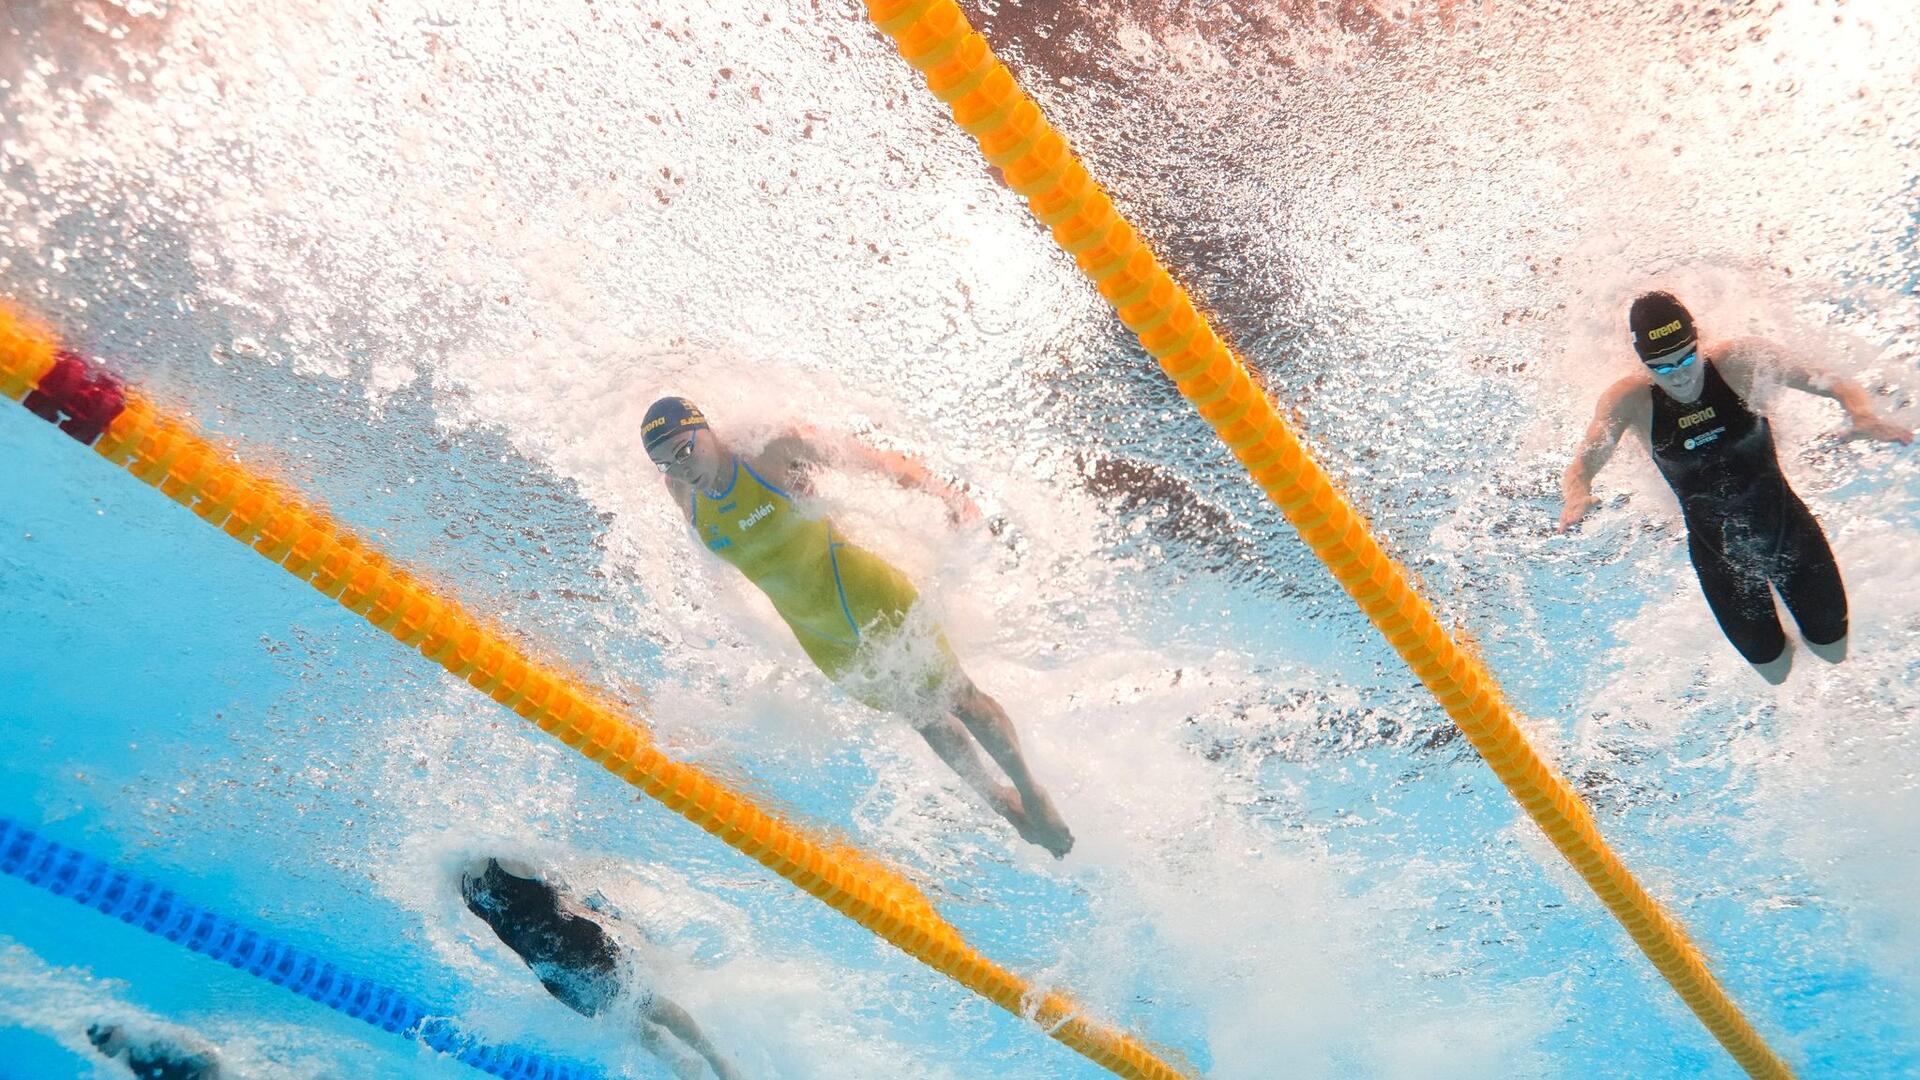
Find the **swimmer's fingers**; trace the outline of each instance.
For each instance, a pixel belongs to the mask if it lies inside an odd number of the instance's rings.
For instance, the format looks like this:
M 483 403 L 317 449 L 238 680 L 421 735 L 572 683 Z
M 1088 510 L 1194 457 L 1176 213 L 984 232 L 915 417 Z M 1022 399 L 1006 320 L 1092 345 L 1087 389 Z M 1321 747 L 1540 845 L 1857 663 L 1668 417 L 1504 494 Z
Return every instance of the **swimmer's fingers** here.
M 1913 430 L 1877 417 L 1855 419 L 1850 427 L 1837 433 L 1843 441 L 1862 438 L 1908 445 L 1912 443 L 1914 436 Z
M 1559 533 L 1566 533 L 1586 517 L 1589 512 L 1601 504 L 1601 500 L 1595 496 L 1589 495 L 1584 497 L 1570 498 L 1566 502 L 1557 527 Z
M 1911 445 L 1914 439 L 1914 430 L 1888 421 L 1877 419 L 1873 423 L 1873 436 L 1884 441 L 1894 442 L 1903 445 Z

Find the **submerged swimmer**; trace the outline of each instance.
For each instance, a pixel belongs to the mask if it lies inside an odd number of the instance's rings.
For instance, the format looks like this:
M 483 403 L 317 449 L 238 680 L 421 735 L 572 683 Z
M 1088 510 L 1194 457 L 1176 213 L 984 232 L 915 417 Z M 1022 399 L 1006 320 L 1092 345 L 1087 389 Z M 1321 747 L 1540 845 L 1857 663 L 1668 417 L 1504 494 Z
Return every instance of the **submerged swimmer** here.
M 1857 436 L 1907 444 L 1913 431 L 1877 416 L 1863 387 L 1792 358 L 1775 345 L 1757 338 L 1701 344 L 1690 312 L 1671 294 L 1652 291 L 1633 300 L 1629 314 L 1632 342 L 1647 372 L 1621 379 L 1604 393 L 1563 480 L 1562 531 L 1569 529 L 1598 504 L 1590 484 L 1628 427 L 1647 438 L 1657 466 L 1679 500 L 1688 531 L 1690 556 L 1707 602 L 1726 637 L 1766 680 L 1779 685 L 1790 674 L 1791 650 L 1773 604 L 1775 590 L 1793 617 L 1810 652 L 1833 664 L 1845 659 L 1848 628 L 1847 596 L 1824 532 L 1781 473 L 1768 420 L 1747 405 L 1758 377 L 1772 375 L 1791 388 L 1837 400 L 1846 410 Z
M 644 1046 L 674 1070 L 681 1080 L 697 1080 L 703 1070 L 666 1042 L 670 1035 L 705 1060 L 718 1080 L 739 1080 L 741 1075 L 715 1049 L 695 1020 L 680 1007 L 648 987 L 636 984 L 631 959 L 600 924 L 596 913 L 567 897 L 530 867 L 489 857 L 470 866 L 461 876 L 460 889 L 465 905 L 491 927 L 502 942 L 519 955 L 555 998 L 588 1018 L 610 1013 L 629 1022 Z
M 684 398 L 667 397 L 653 403 L 643 424 L 643 445 L 702 544 L 740 571 L 766 595 L 815 665 L 864 703 L 908 718 L 937 754 L 1027 840 L 1061 857 L 1074 845 L 1071 833 L 1024 760 L 1016 732 L 1003 709 L 968 678 L 937 629 L 908 619 L 918 595 L 906 577 L 878 557 L 846 541 L 828 518 L 805 509 L 797 497 L 811 494 L 810 472 L 828 461 L 809 435 L 796 431 L 776 439 L 756 455 L 738 455 L 719 439 L 697 407 Z M 919 488 L 946 497 L 956 522 L 979 515 L 972 502 L 902 455 L 886 454 L 856 444 L 847 448 L 861 463 L 880 470 L 904 487 Z M 975 747 L 984 748 L 1011 782 L 1011 789 L 990 777 Z
M 132 1075 L 140 1080 L 220 1080 L 222 1072 L 212 1053 L 192 1053 L 166 1039 L 130 1037 L 121 1025 L 114 1024 L 93 1024 L 87 1031 L 88 1040 L 105 1058 L 124 1061 Z

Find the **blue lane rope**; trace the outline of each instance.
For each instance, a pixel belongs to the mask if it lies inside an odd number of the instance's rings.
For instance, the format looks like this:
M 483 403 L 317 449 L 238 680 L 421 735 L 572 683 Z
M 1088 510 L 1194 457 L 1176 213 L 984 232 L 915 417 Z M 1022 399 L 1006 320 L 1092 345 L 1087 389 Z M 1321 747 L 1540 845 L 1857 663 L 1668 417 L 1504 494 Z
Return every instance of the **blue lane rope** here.
M 11 819 L 0 817 L 0 871 L 297 993 L 331 1009 L 421 1044 L 504 1080 L 606 1080 L 606 1074 L 595 1066 L 559 1061 L 527 1048 L 486 1044 L 444 1015 L 392 988 L 345 971 L 307 951 L 277 941 L 228 918 L 191 903 L 153 881 L 138 878 L 82 852 L 42 838 Z

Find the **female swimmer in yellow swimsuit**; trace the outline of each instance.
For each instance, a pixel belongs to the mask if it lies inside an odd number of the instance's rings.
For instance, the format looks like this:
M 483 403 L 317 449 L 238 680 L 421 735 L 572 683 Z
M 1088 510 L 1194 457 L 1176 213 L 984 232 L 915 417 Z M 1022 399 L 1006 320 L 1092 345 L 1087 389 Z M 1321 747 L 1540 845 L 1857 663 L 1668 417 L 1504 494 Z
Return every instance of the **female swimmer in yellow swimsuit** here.
M 1061 857 L 1073 847 L 1073 836 L 1024 761 L 1016 732 L 1003 709 L 968 678 L 937 628 L 908 616 L 918 598 L 912 583 L 882 559 L 846 541 L 829 519 L 800 505 L 795 497 L 813 494 L 808 474 L 828 461 L 809 433 L 798 430 L 776 439 L 756 455 L 737 455 L 720 440 L 696 406 L 685 398 L 671 397 L 654 402 L 643 423 L 643 445 L 701 542 L 763 591 L 816 666 L 862 702 L 908 719 L 938 755 L 1026 839 Z M 971 501 L 908 458 L 853 444 L 850 455 L 907 487 L 921 488 L 947 499 L 957 520 L 978 515 Z M 999 764 L 1012 788 L 990 777 L 975 745 Z

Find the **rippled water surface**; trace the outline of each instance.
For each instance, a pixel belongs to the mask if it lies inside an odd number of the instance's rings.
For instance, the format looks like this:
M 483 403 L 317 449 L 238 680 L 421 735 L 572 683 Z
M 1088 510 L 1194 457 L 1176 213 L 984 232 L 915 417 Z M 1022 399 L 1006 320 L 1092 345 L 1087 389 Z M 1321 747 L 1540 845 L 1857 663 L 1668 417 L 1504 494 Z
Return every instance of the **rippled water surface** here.
M 1737 1075 L 1072 267 L 852 3 L 13 0 L 0 13 L 0 292 L 458 596 L 644 711 L 671 750 L 903 865 L 981 949 L 1220 1078 Z M 1841 437 L 1834 404 L 1785 391 L 1768 397 L 1786 473 L 1826 526 L 1851 588 L 1854 658 L 1768 688 L 1722 642 L 1689 572 L 1677 509 L 1641 449 L 1625 448 L 1597 486 L 1606 504 L 1575 536 L 1555 535 L 1559 473 L 1600 389 L 1629 370 L 1623 306 L 1648 286 L 1679 291 L 1714 338 L 1761 333 L 1862 382 L 1910 425 L 1920 373 L 1920 10 L 1903 0 L 1130 3 L 973 3 L 967 11 L 1252 366 L 1450 621 L 1471 637 L 1629 863 L 1688 926 L 1757 1025 L 1805 1077 L 1920 1074 L 1920 850 L 1920 457 Z M 892 951 L 11 406 L 0 432 L 0 812 L 451 1008 L 485 1030 L 648 1076 L 668 1075 L 609 1029 L 566 1012 L 458 905 L 450 868 L 478 849 L 521 852 L 626 911 L 662 984 L 753 1077 L 1101 1076 L 1093 1065 Z M 1007 705 L 1081 843 L 1058 864 L 1024 845 L 960 790 L 909 730 L 833 693 L 753 591 L 691 544 L 638 448 L 638 418 L 660 393 L 695 395 L 724 432 L 750 443 L 795 420 L 913 454 L 972 487 L 1000 528 L 950 530 L 938 503 L 855 471 L 824 484 L 837 521 L 919 581 L 975 679 Z M 110 1015 L 216 1045 L 243 1076 L 461 1075 L 457 1067 L 10 881 L 0 881 L 0 1075 L 88 1075 L 84 1025 Z

